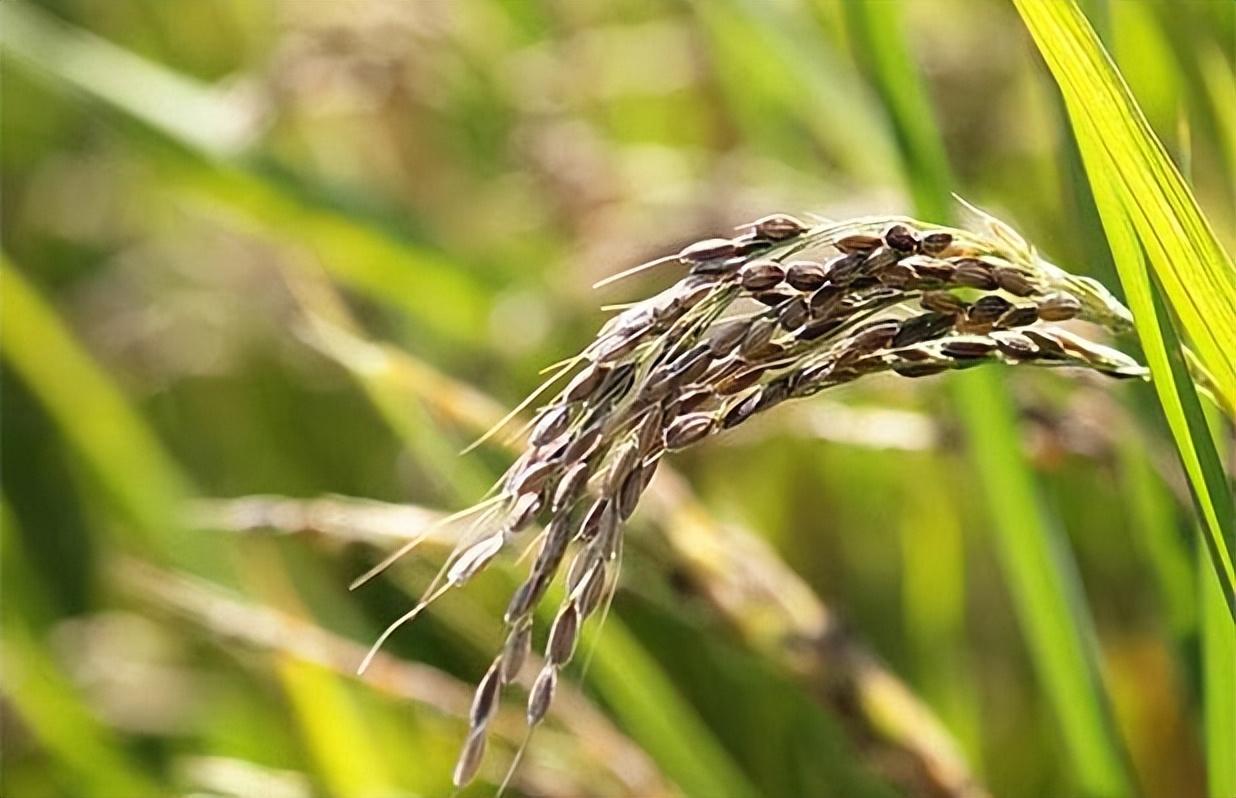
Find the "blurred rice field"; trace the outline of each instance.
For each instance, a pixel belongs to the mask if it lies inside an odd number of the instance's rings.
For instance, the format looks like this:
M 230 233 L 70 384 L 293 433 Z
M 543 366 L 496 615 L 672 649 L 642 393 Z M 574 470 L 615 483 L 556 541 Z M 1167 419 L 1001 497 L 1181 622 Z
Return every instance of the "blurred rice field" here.
M 479 500 L 513 457 L 499 440 L 461 458 L 459 451 L 539 383 L 541 368 L 578 352 L 608 315 L 601 307 L 643 297 L 667 283 L 655 272 L 596 291 L 595 280 L 774 211 L 835 217 L 885 213 L 964 221 L 951 191 L 1010 220 L 1053 261 L 1121 289 L 1064 103 L 1015 6 L 1000 0 L 333 0 L 8 0 L 0 5 L 3 331 L 1 794 L 17 798 L 446 796 L 472 690 L 502 638 L 501 610 L 523 570 L 511 557 L 396 635 L 364 678 L 354 670 L 378 631 L 409 607 L 451 548 L 445 533 L 356 592 L 348 583 L 435 519 Z M 1151 386 L 1034 369 L 985 369 L 923 380 L 880 378 L 793 405 L 673 460 L 630 525 L 621 585 L 605 627 L 592 624 L 547 724 L 533 739 L 508 796 L 1236 796 L 1236 641 L 1196 531 L 1189 488 Z M 1085 0 L 1081 5 L 1228 253 L 1236 246 L 1236 3 Z M 524 733 L 520 691 L 501 712 L 481 777 L 462 795 L 493 795 Z M 1231 450 L 1231 426 L 1215 421 L 1221 451 Z

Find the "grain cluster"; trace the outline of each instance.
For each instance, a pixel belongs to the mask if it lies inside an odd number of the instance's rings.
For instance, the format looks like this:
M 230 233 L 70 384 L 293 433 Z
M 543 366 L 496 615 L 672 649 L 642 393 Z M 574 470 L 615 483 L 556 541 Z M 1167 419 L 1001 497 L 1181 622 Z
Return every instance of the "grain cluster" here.
M 476 688 L 468 734 L 453 777 L 458 786 L 473 780 L 483 757 L 487 727 L 505 690 L 530 660 L 534 611 L 559 573 L 564 573 L 564 593 L 526 702 L 529 729 L 541 724 L 552 702 L 561 671 L 572 660 L 585 622 L 602 610 L 614 592 L 625 525 L 666 453 L 692 446 L 784 403 L 882 372 L 914 378 L 991 363 L 1079 367 L 1119 378 L 1146 376 L 1136 361 L 1075 331 L 1127 330 L 1131 316 L 1099 283 L 1051 265 L 1008 226 L 980 212 L 981 233 L 889 217 L 809 224 L 779 213 L 746 225 L 733 237 L 702 240 L 654 264 L 678 273 L 675 284 L 611 317 L 588 346 L 558 376 L 567 383 L 535 414 L 524 450 L 478 513 L 471 533 L 450 558 L 429 598 L 468 581 L 504 549 L 540 529 L 528 573 L 505 611 L 506 641 Z M 1063 326 L 1076 319 L 1092 325 Z

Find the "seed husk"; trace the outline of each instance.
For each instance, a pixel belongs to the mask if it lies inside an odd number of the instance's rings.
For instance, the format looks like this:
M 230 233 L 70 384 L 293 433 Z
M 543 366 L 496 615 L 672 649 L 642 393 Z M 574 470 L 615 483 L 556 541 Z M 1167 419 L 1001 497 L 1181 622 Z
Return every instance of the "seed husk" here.
M 550 506 L 551 512 L 558 512 L 574 503 L 579 496 L 590 475 L 590 465 L 585 461 L 580 461 L 571 466 L 558 482 Z
M 486 744 L 486 729 L 482 727 L 471 730 L 459 755 L 452 777 L 455 787 L 461 788 L 469 784 L 475 777 L 483 758 Z
M 904 288 L 912 284 L 918 277 L 917 272 L 910 266 L 899 262 L 889 264 L 879 269 L 875 276 L 881 283 L 894 288 Z
M 1002 354 L 1016 360 L 1031 359 L 1039 353 L 1039 348 L 1031 338 L 1016 332 L 999 332 L 993 333 L 992 337 Z
M 534 579 L 530 577 L 516 587 L 507 604 L 507 610 L 502 619 L 509 625 L 528 615 L 528 611 L 533 608 L 540 596 L 536 591 L 535 582 L 543 582 L 545 579 Z
M 460 552 L 452 563 L 447 575 L 448 582 L 453 585 L 460 585 L 464 583 L 481 570 L 501 551 L 506 538 L 502 532 L 498 531 L 478 541 Z
M 554 440 L 566 431 L 571 419 L 570 410 L 564 405 L 555 405 L 547 408 L 540 413 L 530 436 L 530 443 L 535 446 L 542 446 Z
M 552 626 L 546 650 L 546 656 L 549 662 L 558 665 L 568 662 L 573 654 L 578 635 L 580 615 L 577 605 L 573 602 L 568 602 L 559 613 Z
M 770 341 L 749 354 L 748 359 L 754 364 L 771 362 L 776 360 L 788 350 L 788 345 L 774 341 Z
M 601 443 L 603 432 L 601 426 L 597 425 L 581 434 L 568 444 L 564 452 L 563 459 L 567 462 L 576 462 L 585 460 L 595 452 Z
M 608 372 L 606 367 L 593 363 L 584 368 L 569 382 L 563 393 L 564 400 L 568 402 L 581 401 L 590 397 L 599 386 Z
M 947 356 L 956 359 L 984 358 L 991 354 L 996 348 L 996 344 L 992 340 L 970 339 L 954 339 L 945 341 L 940 347 L 940 351 Z
M 583 516 L 583 522 L 580 526 L 580 540 L 587 542 L 603 535 L 609 527 L 618 523 L 618 514 L 614 513 L 613 504 L 610 499 L 597 499 L 588 510 L 587 515 Z
M 747 264 L 740 270 L 739 279 L 742 288 L 753 293 L 761 292 L 772 288 L 781 283 L 785 276 L 785 271 L 779 263 L 769 260 L 757 260 Z
M 546 664 L 539 673 L 530 692 L 527 707 L 527 722 L 530 727 L 541 723 L 551 704 L 556 687 L 558 672 L 557 666 L 550 664 Z
M 641 494 L 650 484 L 655 476 L 657 469 L 661 461 L 660 452 L 645 460 L 642 464 L 640 470 L 640 486 L 639 490 Z
M 1067 357 L 1064 349 L 1056 339 L 1047 335 L 1042 330 L 1026 329 L 1022 332 L 1039 348 L 1039 356 L 1057 359 Z
M 767 369 L 760 367 L 752 367 L 725 380 L 716 386 L 716 392 L 721 395 L 733 395 L 741 392 L 755 384 L 761 379 Z
M 913 282 L 917 285 L 932 284 L 945 284 L 953 281 L 956 270 L 955 266 L 947 261 L 928 258 L 920 256 L 905 259 L 905 265 L 910 266 L 914 269 L 916 278 Z
M 998 286 L 989 266 L 980 260 L 972 258 L 967 258 L 953 261 L 955 268 L 952 277 L 952 281 L 961 286 L 970 287 L 985 290 L 995 290 Z
M 919 304 L 926 310 L 951 315 L 959 315 L 964 313 L 970 305 L 955 294 L 945 291 L 931 291 L 923 294 Z
M 988 295 L 980 298 L 971 305 L 967 312 L 967 320 L 972 323 L 977 324 L 993 323 L 1012 308 L 1012 304 L 1002 297 L 994 295 Z
M 632 363 L 624 363 L 611 368 L 593 400 L 601 401 L 603 397 L 609 397 L 626 392 L 630 387 L 634 378 L 636 365 Z
M 844 300 L 843 304 L 848 311 L 853 312 L 886 306 L 903 298 L 903 294 L 897 290 L 878 285 L 867 288 Z
M 792 394 L 797 397 L 803 397 L 811 395 L 819 390 L 822 385 L 828 378 L 834 365 L 831 361 L 811 366 L 802 371 L 793 387 Z
M 710 351 L 714 357 L 721 357 L 733 350 L 745 335 L 750 323 L 748 319 L 735 319 L 720 323 L 711 328 L 709 332 L 708 342 Z
M 603 333 L 614 333 L 634 337 L 638 337 L 651 328 L 655 322 L 654 313 L 651 306 L 645 303 L 638 306 L 627 309 L 612 319 L 603 329 Z
M 1038 318 L 1050 322 L 1065 321 L 1076 317 L 1081 312 L 1081 303 L 1075 298 L 1065 293 L 1053 293 L 1039 302 L 1037 309 Z
M 1044 328 L 1039 331 L 1042 336 L 1047 337 L 1056 342 L 1066 354 L 1070 354 L 1079 357 L 1084 360 L 1097 362 L 1102 360 L 1105 348 L 1079 338 L 1059 329 Z
M 790 331 L 796 330 L 804 324 L 809 316 L 809 307 L 805 298 L 800 296 L 788 301 L 780 310 L 778 316 L 778 322 L 781 328 Z
M 574 595 L 581 582 L 587 578 L 589 572 L 595 565 L 603 560 L 602 554 L 598 545 L 591 543 L 580 550 L 574 558 L 568 570 L 566 589 L 568 596 Z
M 615 493 L 622 481 L 634 466 L 639 457 L 639 443 L 633 438 L 628 437 L 615 451 L 611 456 L 602 484 L 603 491 L 607 494 Z
M 1039 318 L 1037 306 L 1031 305 L 1015 307 L 1008 311 L 998 319 L 996 326 L 1000 328 L 1020 327 L 1029 325 L 1035 323 Z
M 582 616 L 589 616 L 599 603 L 604 591 L 606 574 L 605 566 L 599 562 L 588 570 L 572 594 L 576 599 Z
M 897 251 L 888 246 L 881 246 L 871 252 L 864 263 L 864 272 L 870 274 L 876 273 L 886 268 L 891 265 L 900 261 L 906 257 L 906 253 Z
M 716 421 L 712 414 L 702 413 L 693 413 L 676 419 L 667 429 L 665 433 L 665 447 L 670 450 L 685 448 L 707 436 L 714 428 Z
M 682 415 L 695 410 L 715 395 L 713 390 L 706 388 L 701 388 L 683 394 L 673 405 L 671 413 L 668 407 L 664 417 L 669 418 Z
M 681 262 L 689 265 L 729 258 L 735 254 L 735 242 L 730 239 L 713 238 L 699 241 L 689 245 L 681 250 L 677 255 L 677 259 Z
M 594 543 L 599 549 L 606 560 L 612 560 L 617 554 L 621 537 L 621 525 L 618 520 L 616 507 L 612 512 L 613 523 L 602 529 L 600 534 Z
M 706 297 L 714 292 L 716 283 L 709 277 L 691 276 L 680 282 L 675 288 L 674 301 L 675 316 L 693 308 Z M 738 264 L 733 266 L 736 270 Z
M 572 527 L 569 516 L 559 515 L 552 518 L 546 530 L 536 559 L 533 564 L 532 569 L 534 573 L 544 572 L 551 576 L 561 561 L 572 534 Z
M 797 333 L 797 339 L 804 342 L 810 342 L 826 336 L 835 331 L 844 324 L 844 319 L 836 318 L 825 318 L 810 323 Z
M 517 678 L 530 651 L 532 636 L 532 622 L 526 619 L 509 632 L 502 651 L 500 662 L 499 674 L 503 684 L 509 684 Z
M 746 420 L 758 410 L 761 398 L 761 391 L 757 390 L 732 406 L 725 414 L 722 419 L 721 425 L 723 429 L 730 429 Z
M 664 363 L 656 368 L 650 375 L 641 392 L 641 399 L 648 402 L 660 401 L 673 392 L 675 385 L 674 363 Z
M 508 528 L 513 534 L 523 530 L 534 520 L 536 515 L 541 509 L 543 502 L 539 494 L 525 493 L 519 495 L 513 505 L 507 521 Z
M 760 393 L 760 397 L 757 409 L 762 412 L 782 402 L 789 396 L 791 388 L 790 380 L 786 378 L 780 378 L 765 385 Z
M 850 344 L 850 350 L 861 354 L 866 354 L 887 347 L 899 333 L 902 326 L 899 322 L 892 320 L 886 320 L 873 323 L 854 334 Z
M 813 261 L 800 260 L 789 263 L 786 267 L 785 281 L 792 287 L 800 291 L 809 292 L 820 288 L 827 280 L 827 269 L 821 264 Z
M 651 329 L 655 331 L 664 329 L 678 319 L 686 310 L 682 300 L 682 292 L 686 290 L 685 279 L 649 302 L 647 311 L 653 322 Z M 711 286 L 706 286 L 706 290 L 711 290 Z
M 928 234 L 923 237 L 920 248 L 924 254 L 932 256 L 940 256 L 950 247 L 953 241 L 953 237 L 950 233 L 937 232 Z
M 746 258 L 765 252 L 773 246 L 772 241 L 753 234 L 735 239 L 735 257 Z
M 502 683 L 501 678 L 501 659 L 492 664 L 480 681 L 476 689 L 470 711 L 469 718 L 471 727 L 475 729 L 486 725 L 492 716 L 497 706 L 497 701 Z
M 821 316 L 827 314 L 841 302 L 845 295 L 845 290 L 839 286 L 825 285 L 815 292 L 811 297 L 809 303 L 811 314 L 815 316 Z
M 602 364 L 609 363 L 621 359 L 635 350 L 641 342 L 641 336 L 619 332 L 612 334 L 598 343 L 593 357 L 595 363 Z
M 648 410 L 633 431 L 641 456 L 649 454 L 660 441 L 662 425 L 664 418 L 664 410 L 658 406 Z
M 935 355 L 928 348 L 915 346 L 898 350 L 894 355 L 901 360 L 911 362 L 916 362 L 935 359 Z
M 902 347 L 928 340 L 938 336 L 952 327 L 953 321 L 952 317 L 941 313 L 929 312 L 904 321 L 891 342 L 892 347 Z
M 993 270 L 992 274 L 999 288 L 1017 297 L 1026 297 L 1035 293 L 1037 287 L 1019 270 L 1007 267 L 998 267 Z
M 536 460 L 557 465 L 561 465 L 562 460 L 561 455 L 565 450 L 570 441 L 570 435 L 565 432 L 542 446 L 532 447 L 532 451 Z
M 711 353 L 709 345 L 701 344 L 694 349 L 680 357 L 674 364 L 672 379 L 672 383 L 675 387 L 692 383 L 706 371 L 711 362 Z
M 637 465 L 623 481 L 616 496 L 616 509 L 620 520 L 625 521 L 631 516 L 635 509 L 644 487 L 643 465 Z
M 834 285 L 841 286 L 847 285 L 860 275 L 868 256 L 862 253 L 853 253 L 835 258 L 826 265 L 828 282 Z
M 749 360 L 753 354 L 768 344 L 777 330 L 777 323 L 770 319 L 762 319 L 753 323 L 740 343 L 738 349 L 738 354 L 741 358 Z
M 698 262 L 691 266 L 689 274 L 694 277 L 701 279 L 710 279 L 714 280 L 722 276 L 734 273 L 747 261 L 745 257 L 732 257 Z
M 887 245 L 895 250 L 902 252 L 913 252 L 917 250 L 919 242 L 917 238 L 910 229 L 903 225 L 894 225 L 887 230 L 884 235 L 884 240 Z
M 844 237 L 835 242 L 834 246 L 840 251 L 847 254 L 867 254 L 873 251 L 883 243 L 881 238 L 869 235 L 857 234 Z
M 757 220 L 753 225 L 755 234 L 771 241 L 785 241 L 799 236 L 808 229 L 803 223 L 794 217 L 786 214 L 773 214 Z
M 537 493 L 542 489 L 559 468 L 558 463 L 551 461 L 538 461 L 527 464 L 513 475 L 508 484 L 508 489 L 512 494 Z

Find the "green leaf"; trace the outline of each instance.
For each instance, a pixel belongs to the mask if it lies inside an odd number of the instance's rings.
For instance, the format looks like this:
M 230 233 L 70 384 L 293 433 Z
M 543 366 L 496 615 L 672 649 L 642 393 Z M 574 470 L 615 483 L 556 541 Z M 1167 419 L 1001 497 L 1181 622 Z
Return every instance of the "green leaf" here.
M 855 42 L 856 57 L 863 61 L 886 108 L 902 160 L 908 188 L 918 213 L 924 218 L 946 222 L 952 214 L 953 178 L 931 105 L 906 47 L 902 27 L 901 4 L 878 4 L 860 2 L 844 4 L 846 23 Z
M 59 763 L 53 782 L 58 786 L 73 785 L 79 795 L 101 798 L 122 795 L 138 797 L 165 794 L 165 788 L 152 783 L 112 733 L 94 717 L 76 688 L 38 638 L 32 616 L 39 616 L 47 604 L 22 549 L 17 522 L 6 501 L 0 499 L 0 541 L 3 545 L 3 599 L 0 603 L 0 663 L 4 673 L 0 693 L 33 738 Z
M 1207 778 L 1209 795 L 1215 798 L 1236 795 L 1236 628 L 1231 624 L 1224 605 L 1224 595 L 1211 569 L 1199 551 L 1199 571 L 1201 614 L 1202 681 L 1205 749 L 1208 768 Z
M 4 335 L 0 337 L 0 354 L 11 369 L 41 401 L 81 459 L 86 464 L 127 523 L 126 530 L 153 550 L 202 548 L 171 523 L 188 488 L 150 430 L 132 410 L 115 385 L 79 345 L 48 304 L 0 252 L 0 298 L 4 322 Z
M 0 4 L 0 47 L 16 63 L 56 88 L 83 95 L 111 110 L 113 117 L 138 122 L 163 149 L 153 148 L 146 154 L 172 154 L 172 158 L 152 158 L 162 181 L 179 195 L 231 212 L 237 222 L 268 237 L 310 250 L 319 265 L 346 286 L 407 312 L 420 325 L 449 342 L 475 343 L 487 329 L 489 302 L 486 286 L 456 263 L 377 224 L 338 211 L 306 191 L 298 191 L 262 173 L 253 165 L 251 137 L 239 106 L 211 88 L 133 54 L 91 34 L 65 25 L 46 13 L 18 1 Z
M 1049 525 L 1025 463 L 1018 449 L 1004 450 L 982 444 L 971 447 L 976 470 L 993 516 L 993 532 L 1012 598 L 1037 670 L 1061 724 L 1064 739 L 1087 794 L 1111 796 L 1130 794 L 1129 782 L 1101 686 L 1094 635 L 1085 606 L 1076 567 L 1058 531 Z M 975 370 L 960 376 L 971 383 L 958 394 L 970 441 L 1017 441 L 1016 419 L 996 369 Z
M 1102 684 L 1095 636 L 1074 560 L 1040 500 L 1033 473 L 1022 452 L 1018 421 L 1001 371 L 988 368 L 952 375 L 953 393 L 966 434 L 968 452 L 988 509 L 989 524 L 1005 578 L 1034 664 L 1059 723 L 1076 772 L 1088 795 L 1128 795 L 1130 779 Z M 888 109 L 901 151 L 908 187 L 920 214 L 946 222 L 950 216 L 951 170 L 934 121 L 931 104 L 918 77 L 901 31 L 900 4 L 853 3 L 845 5 L 849 28 Z
M 341 679 L 319 666 L 280 654 L 273 663 L 288 697 L 306 746 L 331 794 L 340 798 L 362 798 L 389 795 L 389 781 L 374 750 L 366 741 L 372 739 L 369 728 Z
M 698 0 L 691 5 L 701 22 L 721 80 L 721 87 L 737 119 L 747 127 L 746 134 L 754 140 L 775 140 L 779 156 L 785 157 L 801 135 L 792 127 L 795 122 L 830 159 L 843 165 L 857 184 L 888 181 L 895 154 L 880 123 L 879 111 L 868 92 L 843 68 L 823 39 L 778 5 L 750 0 Z M 837 113 L 844 109 L 844 124 L 839 124 Z
M 657 761 L 661 767 L 688 795 L 733 797 L 752 796 L 759 794 L 692 707 L 685 700 L 661 668 L 630 632 L 612 617 L 607 620 L 603 640 L 599 641 L 591 667 L 595 687 L 628 731 Z
M 50 74 L 85 93 L 114 105 L 129 115 L 142 120 L 166 136 L 215 158 L 243 152 L 253 135 L 253 120 L 187 78 L 154 64 L 89 32 L 73 30 L 46 13 L 16 1 L 0 5 L 0 43 L 9 54 L 38 72 Z
M 1054 75 L 1064 97 L 1094 195 L 1161 404 L 1194 495 L 1214 569 L 1232 615 L 1236 619 L 1236 581 L 1231 554 L 1236 546 L 1236 523 L 1231 493 L 1174 331 L 1173 322 L 1154 291 L 1147 262 L 1190 343 L 1210 375 L 1221 406 L 1230 411 L 1236 396 L 1236 271 L 1214 237 L 1184 181 L 1167 156 L 1094 33 L 1073 2 L 1014 1 Z
M 1061 89 L 1074 129 L 1091 144 L 1085 164 L 1093 182 L 1098 175 L 1111 184 L 1112 200 L 1121 206 L 1149 260 L 1187 340 L 1213 378 L 1222 406 L 1230 411 L 1236 404 L 1236 268 L 1219 243 L 1177 168 L 1173 164 L 1096 35 L 1072 0 L 1013 0 Z
M 170 561 L 195 574 L 208 574 L 224 582 L 230 572 L 222 563 L 226 547 L 185 528 L 180 521 L 184 498 L 191 493 L 190 482 L 107 375 L 96 365 L 50 308 L 14 267 L 0 253 L 0 297 L 3 301 L 4 335 L 0 337 L 0 354 L 47 410 L 76 453 L 112 499 L 127 544 L 147 556 Z M 42 651 L 17 624 L 6 623 L 4 672 L 24 694 L 20 708 L 72 768 L 80 757 L 96 759 L 123 778 L 123 767 L 104 744 L 87 713 L 75 705 Z M 353 776 L 368 738 L 356 724 L 344 736 L 358 751 L 336 746 L 340 733 L 316 707 L 322 700 L 343 701 L 334 695 L 337 679 L 291 664 L 277 671 L 297 706 L 310 751 L 334 793 L 344 796 L 376 793 L 372 768 L 368 781 L 358 782 Z M 107 794 L 143 795 L 146 791 L 117 788 Z
M 1117 445 L 1122 495 L 1128 499 L 1131 530 L 1157 586 L 1164 619 L 1177 643 L 1182 645 L 1196 633 L 1198 603 L 1191 542 L 1178 527 L 1176 505 L 1162 478 L 1156 470 L 1146 443 L 1139 436 L 1130 434 Z

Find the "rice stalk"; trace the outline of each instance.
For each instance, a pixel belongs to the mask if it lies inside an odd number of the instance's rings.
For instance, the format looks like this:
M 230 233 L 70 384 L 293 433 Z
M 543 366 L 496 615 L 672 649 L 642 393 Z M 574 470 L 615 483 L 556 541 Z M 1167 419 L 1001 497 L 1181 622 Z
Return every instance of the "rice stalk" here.
M 695 445 L 788 400 L 807 397 L 879 372 L 914 378 L 991 363 L 1085 368 L 1117 378 L 1146 377 L 1146 370 L 1129 357 L 1061 326 L 1075 318 L 1118 332 L 1130 328 L 1130 314 L 1101 284 L 1048 263 L 1010 227 L 975 209 L 983 224 L 979 233 L 897 217 L 873 217 L 808 225 L 788 215 L 769 216 L 743 227 L 736 238 L 703 240 L 648 265 L 683 272 L 673 286 L 616 314 L 555 379 L 580 366 L 568 384 L 537 412 L 527 447 L 499 481 L 472 531 L 447 561 L 419 604 L 386 630 L 373 649 L 448 589 L 463 585 L 540 519 L 545 521 L 526 580 L 516 589 L 506 610 L 507 640 L 478 688 L 467 741 L 454 776 L 460 787 L 471 781 L 483 749 L 486 725 L 503 688 L 517 676 L 526 656 L 533 612 L 566 563 L 567 593 L 551 629 L 542 666 L 527 700 L 528 730 L 538 727 L 553 701 L 561 669 L 571 661 L 581 629 L 615 590 L 624 521 L 629 517 L 666 454 Z

